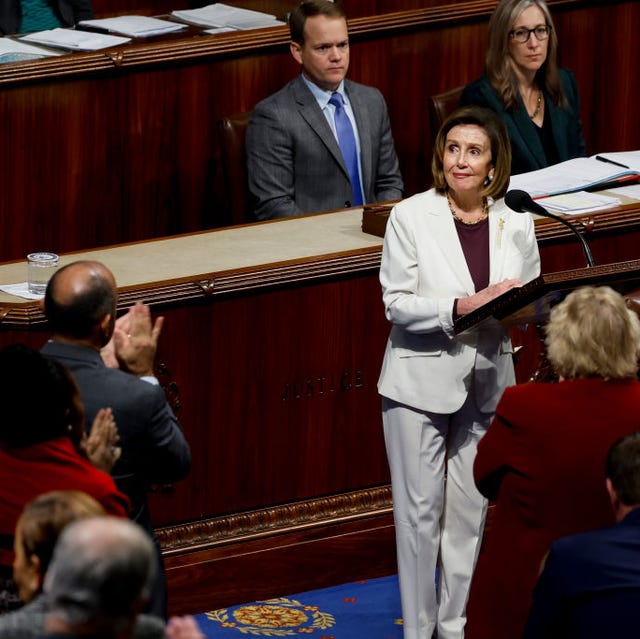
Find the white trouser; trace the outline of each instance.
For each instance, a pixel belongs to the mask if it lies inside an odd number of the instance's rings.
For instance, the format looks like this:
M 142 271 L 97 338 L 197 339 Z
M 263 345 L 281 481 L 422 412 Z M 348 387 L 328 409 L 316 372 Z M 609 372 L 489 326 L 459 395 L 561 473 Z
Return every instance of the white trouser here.
M 464 637 L 465 611 L 472 574 L 479 550 L 486 513 L 487 502 L 476 489 L 472 471 L 478 441 L 486 431 L 492 415 L 480 412 L 476 407 L 472 392 L 463 405 L 455 414 L 445 415 L 416 410 L 383 397 L 383 422 L 386 447 L 391 473 L 399 575 L 405 639 L 430 639 L 436 627 L 438 639 L 460 639 Z M 435 582 L 436 566 L 439 570 L 439 586 L 437 594 Z

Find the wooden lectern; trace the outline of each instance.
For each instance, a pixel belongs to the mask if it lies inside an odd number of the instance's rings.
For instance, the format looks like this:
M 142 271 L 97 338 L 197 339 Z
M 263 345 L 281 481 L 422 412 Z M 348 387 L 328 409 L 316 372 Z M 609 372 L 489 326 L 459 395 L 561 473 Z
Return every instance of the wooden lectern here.
M 463 316 L 454 322 L 455 333 L 460 333 L 475 327 L 491 317 L 507 325 L 520 325 L 529 323 L 540 324 L 545 323 L 553 306 L 562 300 L 571 291 L 583 286 L 610 286 L 632 301 L 636 295 L 630 295 L 640 284 L 640 259 L 586 268 L 575 269 L 541 275 L 522 287 L 513 289 L 473 312 Z M 632 306 L 631 301 L 627 303 Z
M 535 339 L 538 344 L 528 344 L 534 352 L 539 354 L 537 364 L 528 382 L 557 382 L 557 376 L 546 356 L 543 326 L 548 319 L 551 309 L 572 291 L 582 286 L 610 286 L 625 296 L 628 307 L 640 315 L 640 303 L 638 291 L 640 284 L 640 259 L 586 268 L 574 269 L 542 275 L 522 287 L 511 290 L 475 311 L 460 318 L 453 324 L 455 332 L 460 333 L 478 326 L 489 319 L 496 320 L 508 326 L 531 324 L 535 326 Z

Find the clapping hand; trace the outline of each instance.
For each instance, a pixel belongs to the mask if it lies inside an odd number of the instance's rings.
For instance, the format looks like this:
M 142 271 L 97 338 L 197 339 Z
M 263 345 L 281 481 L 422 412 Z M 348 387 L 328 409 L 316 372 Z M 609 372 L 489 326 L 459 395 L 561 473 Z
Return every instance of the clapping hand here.
M 128 312 L 116 321 L 112 339 L 101 351 L 102 359 L 108 367 L 119 368 L 137 376 L 152 376 L 157 345 L 164 321 L 164 317 L 159 317 L 152 323 L 150 310 L 148 306 L 138 301 Z
M 116 424 L 110 407 L 99 410 L 95 417 L 88 435 L 83 441 L 84 448 L 87 456 L 94 466 L 109 474 L 115 463 L 119 458 L 121 454 L 121 448 L 116 446 L 120 438 L 118 434 Z
M 184 617 L 172 617 L 167 625 L 165 632 L 168 639 L 206 639 L 195 620 L 192 616 L 186 616 Z

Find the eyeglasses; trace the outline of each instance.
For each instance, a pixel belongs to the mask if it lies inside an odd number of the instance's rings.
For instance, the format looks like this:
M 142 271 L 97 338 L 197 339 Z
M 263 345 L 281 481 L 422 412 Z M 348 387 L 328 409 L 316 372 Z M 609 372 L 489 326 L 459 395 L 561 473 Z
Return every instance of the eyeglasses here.
M 547 25 L 539 25 L 532 29 L 529 29 L 522 27 L 509 32 L 509 36 L 518 43 L 527 43 L 532 33 L 533 33 L 538 41 L 542 41 L 547 39 L 551 31 L 551 27 Z

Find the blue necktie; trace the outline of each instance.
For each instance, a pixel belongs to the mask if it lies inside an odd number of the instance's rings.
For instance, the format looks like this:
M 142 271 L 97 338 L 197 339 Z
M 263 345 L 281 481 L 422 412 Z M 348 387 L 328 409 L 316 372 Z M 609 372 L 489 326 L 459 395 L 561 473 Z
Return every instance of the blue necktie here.
M 343 98 L 340 93 L 334 92 L 329 101 L 335 108 L 334 120 L 336 127 L 338 142 L 351 181 L 353 193 L 352 206 L 363 205 L 362 193 L 358 167 L 358 161 L 356 141 L 352 125 L 346 112 L 345 113 Z

